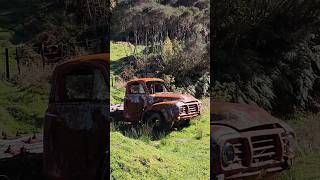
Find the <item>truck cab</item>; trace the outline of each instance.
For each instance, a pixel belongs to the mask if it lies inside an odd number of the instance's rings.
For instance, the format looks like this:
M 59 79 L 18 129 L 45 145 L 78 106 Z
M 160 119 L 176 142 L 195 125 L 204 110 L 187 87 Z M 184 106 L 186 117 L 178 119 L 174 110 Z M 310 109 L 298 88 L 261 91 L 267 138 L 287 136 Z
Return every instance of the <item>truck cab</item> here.
M 103 174 L 102 170 L 105 158 L 107 158 L 109 135 L 109 82 L 109 54 L 97 54 L 95 55 L 81 56 L 64 62 L 57 66 L 54 71 L 52 77 L 52 85 L 51 94 L 47 111 L 46 110 L 44 125 L 43 146 L 44 173 L 47 179 L 99 179 Z
M 163 80 L 158 78 L 140 78 L 129 81 L 126 86 L 126 91 L 124 99 L 124 111 L 123 113 L 125 121 L 132 122 L 141 122 L 150 123 L 154 125 L 159 125 L 168 126 L 172 127 L 175 123 L 183 121 L 188 121 L 192 118 L 200 115 L 201 111 L 201 102 L 192 96 L 185 94 L 169 92 L 170 90 Z

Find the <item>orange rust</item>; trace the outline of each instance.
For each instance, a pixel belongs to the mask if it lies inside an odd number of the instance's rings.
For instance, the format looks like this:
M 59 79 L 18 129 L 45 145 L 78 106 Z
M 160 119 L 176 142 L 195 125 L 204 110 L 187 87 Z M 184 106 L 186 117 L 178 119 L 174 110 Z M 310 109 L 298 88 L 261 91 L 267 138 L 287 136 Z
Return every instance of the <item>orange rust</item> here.
M 168 89 L 165 84 L 163 79 L 156 78 L 138 78 L 127 82 L 126 90 L 123 113 L 125 122 L 126 121 L 138 123 L 139 122 L 147 121 L 152 114 L 156 113 L 161 115 L 164 123 L 172 123 L 177 121 L 188 120 L 199 115 L 201 110 L 200 106 L 201 102 L 191 95 L 178 93 L 168 92 Z M 131 87 L 138 85 L 142 87 L 140 87 L 144 92 L 140 94 L 135 94 L 130 92 Z M 167 90 L 159 92 L 155 92 L 155 84 L 152 85 L 153 82 L 157 84 L 166 88 Z M 180 112 L 184 106 L 186 110 L 185 114 Z
M 75 64 L 80 62 L 95 61 L 103 61 L 109 63 L 110 61 L 110 54 L 108 53 L 102 53 L 104 54 L 100 54 L 86 55 L 74 57 L 70 59 L 68 59 L 65 61 L 59 64 L 57 67 L 62 65 L 69 64 Z
M 134 82 L 143 82 L 156 81 L 163 82 L 165 81 L 159 78 L 137 78 L 132 80 L 131 80 L 126 83 L 129 84 L 130 84 Z

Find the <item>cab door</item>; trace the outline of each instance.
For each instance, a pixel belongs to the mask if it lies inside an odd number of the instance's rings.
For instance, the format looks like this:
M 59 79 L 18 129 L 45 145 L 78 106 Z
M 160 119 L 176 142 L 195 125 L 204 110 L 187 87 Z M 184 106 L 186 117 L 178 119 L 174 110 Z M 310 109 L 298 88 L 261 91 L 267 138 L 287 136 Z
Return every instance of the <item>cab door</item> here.
M 76 65 L 66 65 L 57 69 L 56 76 L 56 83 L 53 89 L 53 94 L 54 98 L 49 101 L 51 101 L 45 117 L 44 134 L 44 169 L 45 173 L 49 179 L 75 179 L 79 180 L 86 179 L 98 179 L 101 170 L 101 166 L 105 158 L 109 139 L 109 125 L 108 121 L 109 109 L 109 90 L 107 78 L 107 66 L 100 62 L 83 62 Z
M 146 90 L 144 84 L 141 82 L 135 82 L 127 85 L 126 92 L 126 96 L 124 99 L 124 114 L 125 118 L 129 121 L 140 121 L 144 109 L 146 98 Z

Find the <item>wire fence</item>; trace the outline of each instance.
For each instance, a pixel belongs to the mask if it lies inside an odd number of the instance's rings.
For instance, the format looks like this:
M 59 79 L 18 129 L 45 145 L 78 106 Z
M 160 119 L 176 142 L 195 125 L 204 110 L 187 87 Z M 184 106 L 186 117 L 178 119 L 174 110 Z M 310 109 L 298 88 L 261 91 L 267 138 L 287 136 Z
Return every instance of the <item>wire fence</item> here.
M 26 45 L 20 46 L 11 46 L 3 47 L 0 51 L 0 68 L 1 72 L 5 77 L 6 79 L 10 79 L 10 77 L 17 74 L 21 74 L 21 67 L 25 66 L 35 61 L 42 66 L 43 70 L 45 69 L 45 66 L 55 64 L 73 57 L 83 55 L 102 53 L 105 53 L 109 51 L 108 45 L 109 45 L 107 38 L 97 38 L 95 39 L 86 39 L 82 41 L 77 41 L 63 42 L 56 44 L 47 44 L 43 43 L 40 45 L 30 46 Z

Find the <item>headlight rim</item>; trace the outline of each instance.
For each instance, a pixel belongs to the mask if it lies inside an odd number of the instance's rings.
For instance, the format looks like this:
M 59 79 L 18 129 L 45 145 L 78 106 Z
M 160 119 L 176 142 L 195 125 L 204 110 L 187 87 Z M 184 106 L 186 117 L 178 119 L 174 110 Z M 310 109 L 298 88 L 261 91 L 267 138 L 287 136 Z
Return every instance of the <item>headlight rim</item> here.
M 222 162 L 224 166 L 228 166 L 229 165 L 233 162 L 234 162 L 235 158 L 235 152 L 234 148 L 232 144 L 228 142 L 224 143 L 224 144 L 221 149 L 222 153 L 221 151 L 222 158 Z M 231 152 L 232 154 L 231 158 L 230 155 L 231 154 L 226 154 L 227 152 L 225 151 L 229 150 L 229 153 Z M 229 157 L 225 157 L 227 156 L 229 155 Z

